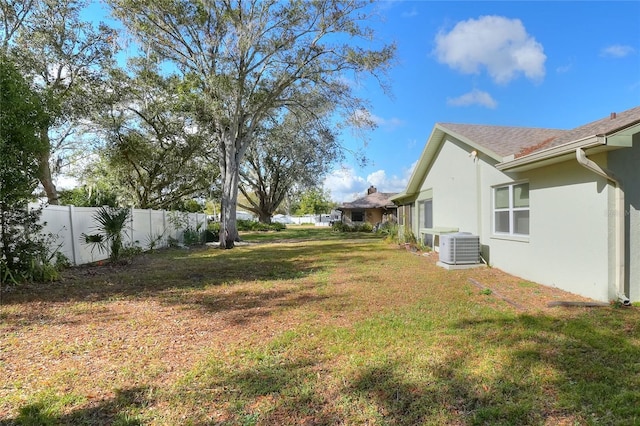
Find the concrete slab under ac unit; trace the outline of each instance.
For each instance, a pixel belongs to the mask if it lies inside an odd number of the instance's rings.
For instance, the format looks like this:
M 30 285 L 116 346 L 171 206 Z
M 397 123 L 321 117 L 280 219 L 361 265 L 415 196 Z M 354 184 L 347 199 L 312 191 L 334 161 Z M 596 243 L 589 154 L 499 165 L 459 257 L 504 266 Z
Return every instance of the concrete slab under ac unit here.
M 486 267 L 487 266 L 483 263 L 473 264 L 449 264 L 439 261 L 436 264 L 436 265 L 448 270 L 462 270 L 478 268 L 482 267 Z

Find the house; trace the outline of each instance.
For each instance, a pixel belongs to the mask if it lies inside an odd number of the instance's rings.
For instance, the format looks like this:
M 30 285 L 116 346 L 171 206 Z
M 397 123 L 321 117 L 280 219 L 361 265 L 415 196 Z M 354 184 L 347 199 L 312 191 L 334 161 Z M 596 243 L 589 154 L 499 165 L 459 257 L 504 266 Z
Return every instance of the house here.
M 398 206 L 398 219 L 401 230 L 410 229 L 425 242 L 437 246 L 441 234 L 459 231 L 479 236 L 482 257 L 488 264 L 520 277 L 598 300 L 640 301 L 640 106 L 570 130 L 438 123 L 434 127 L 405 190 L 391 198 Z
M 368 223 L 374 226 L 380 223 L 396 220 L 397 207 L 390 199 L 396 193 L 382 193 L 377 191 L 377 188 L 372 185 L 367 189 L 367 195 L 338 207 L 335 209 L 342 212 L 342 222 L 351 225 L 359 225 L 364 223 Z

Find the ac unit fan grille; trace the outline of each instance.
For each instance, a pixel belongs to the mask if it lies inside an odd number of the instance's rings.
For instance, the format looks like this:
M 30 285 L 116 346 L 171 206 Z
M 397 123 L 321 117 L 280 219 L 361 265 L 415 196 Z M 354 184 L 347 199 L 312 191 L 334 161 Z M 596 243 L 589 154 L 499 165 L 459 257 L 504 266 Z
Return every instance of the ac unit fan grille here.
M 480 250 L 479 237 L 470 234 L 462 233 L 442 235 L 440 239 L 440 261 L 449 264 L 476 264 L 480 262 Z

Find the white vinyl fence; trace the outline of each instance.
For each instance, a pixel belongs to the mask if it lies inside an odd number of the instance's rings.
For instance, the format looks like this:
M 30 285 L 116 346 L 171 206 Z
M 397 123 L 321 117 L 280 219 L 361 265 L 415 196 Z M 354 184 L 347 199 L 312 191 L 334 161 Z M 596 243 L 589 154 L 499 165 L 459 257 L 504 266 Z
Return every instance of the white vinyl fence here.
M 42 209 L 41 220 L 44 225 L 43 234 L 53 234 L 56 238 L 53 242 L 54 247 L 60 246 L 58 250 L 66 256 L 75 266 L 108 258 L 109 253 L 101 252 L 95 247 L 85 242 L 84 236 L 99 233 L 93 217 L 99 208 L 49 205 Z M 171 212 L 163 210 L 136 209 L 132 208 L 130 212 L 127 225 L 123 234 L 123 246 L 136 246 L 146 250 L 152 248 L 152 244 L 156 248 L 168 246 L 170 238 L 182 242 L 185 229 L 202 231 L 206 230 L 206 215 L 202 213 Z M 32 204 L 31 208 L 39 208 L 38 204 Z
M 330 226 L 333 222 L 340 221 L 340 212 L 333 212 L 330 214 L 316 214 L 296 216 L 284 215 L 281 214 L 273 216 L 272 221 L 285 224 L 295 224 L 299 225 L 304 224 L 313 224 L 316 226 Z

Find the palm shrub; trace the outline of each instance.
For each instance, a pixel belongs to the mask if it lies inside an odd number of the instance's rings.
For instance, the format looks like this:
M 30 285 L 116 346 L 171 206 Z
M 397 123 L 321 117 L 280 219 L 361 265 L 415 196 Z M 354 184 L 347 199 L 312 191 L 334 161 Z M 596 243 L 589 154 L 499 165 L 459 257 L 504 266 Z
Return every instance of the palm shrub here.
M 97 224 L 96 229 L 100 232 L 92 235 L 83 234 L 85 243 L 93 245 L 93 247 L 97 247 L 100 252 L 109 252 L 109 259 L 113 262 L 117 261 L 120 257 L 123 247 L 122 235 L 125 230 L 126 223 L 129 216 L 129 209 L 125 208 L 104 207 L 100 207 L 92 217 Z
M 392 221 L 388 221 L 381 224 L 381 226 L 377 229 L 377 233 L 382 236 L 383 236 L 386 241 L 391 242 L 398 242 L 398 228 L 399 228 L 397 223 Z

